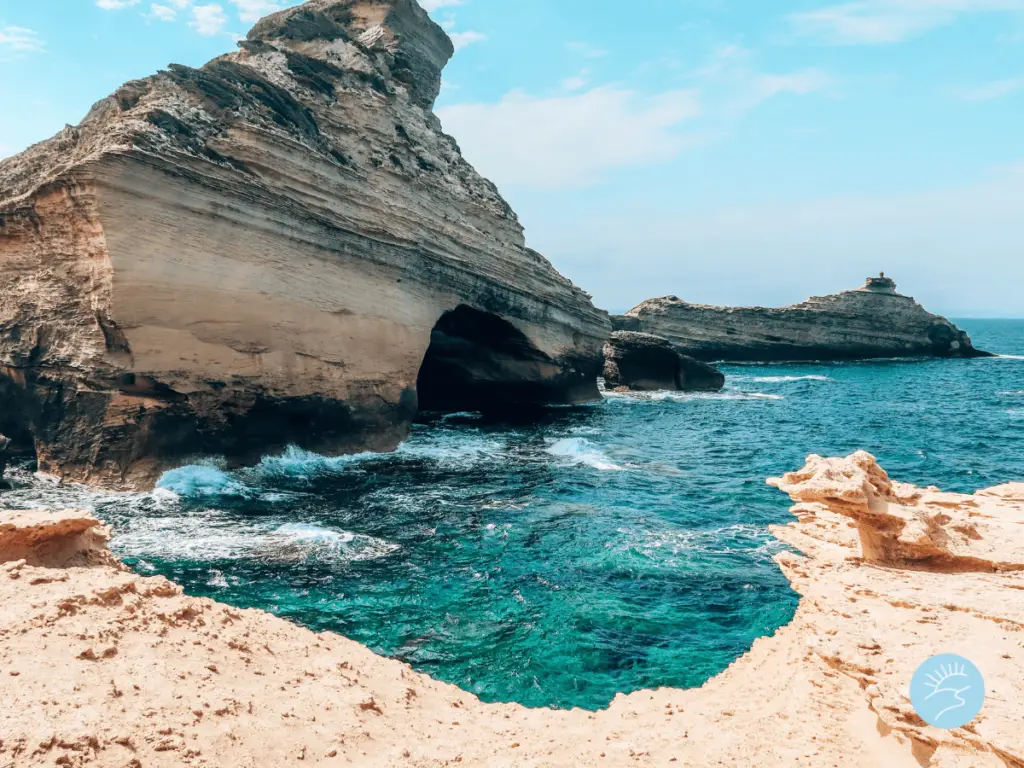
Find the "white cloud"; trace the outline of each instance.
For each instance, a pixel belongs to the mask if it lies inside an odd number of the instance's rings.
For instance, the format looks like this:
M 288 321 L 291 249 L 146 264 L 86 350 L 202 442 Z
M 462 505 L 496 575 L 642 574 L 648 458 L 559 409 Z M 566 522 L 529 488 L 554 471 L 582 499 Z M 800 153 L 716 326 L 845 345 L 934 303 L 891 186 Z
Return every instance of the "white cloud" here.
M 583 69 L 577 75 L 569 77 L 562 81 L 562 88 L 567 91 L 576 91 L 585 87 L 589 81 L 589 70 Z
M 0 144 L 0 158 L 4 158 L 14 154 L 14 150 L 11 146 L 4 144 Z
M 213 36 L 218 34 L 222 31 L 228 20 L 223 8 L 218 4 L 194 6 L 193 10 L 193 20 L 190 24 L 201 36 Z
M 152 17 L 158 20 L 166 22 L 170 22 L 175 20 L 177 12 L 174 8 L 167 6 L 156 4 L 151 5 L 150 13 Z
M 101 8 L 107 10 L 119 10 L 137 5 L 142 0 L 97 0 L 96 5 Z
M 569 96 L 542 98 L 511 91 L 497 103 L 456 104 L 437 111 L 447 130 L 456 137 L 470 162 L 499 184 L 550 188 L 581 186 L 599 181 L 604 174 L 618 168 L 641 166 L 672 159 L 695 140 L 679 131 L 682 124 L 701 113 L 692 91 L 671 91 L 653 95 L 644 95 L 612 85 Z
M 244 22 L 250 22 L 254 23 L 264 17 L 278 11 L 287 6 L 298 4 L 294 0 L 290 1 L 280 0 L 230 0 L 238 9 L 239 18 Z
M 1006 97 L 1024 89 L 1024 77 L 1017 77 L 992 82 L 969 88 L 960 89 L 957 94 L 963 101 L 978 102 L 989 101 Z
M 43 50 L 45 46 L 44 42 L 35 31 L 27 28 L 15 26 L 7 26 L 0 29 L 0 49 L 6 49 L 18 52 L 30 52 Z
M 419 3 L 426 11 L 431 12 L 442 8 L 462 5 L 462 0 L 419 0 Z
M 1024 0 L 857 0 L 823 7 L 817 10 L 793 14 L 790 20 L 798 34 L 831 44 L 847 45 L 854 44 L 883 44 L 900 42 L 938 27 L 952 23 L 963 14 L 987 12 L 1008 12 L 1024 10 Z
M 487 35 L 473 31 L 469 31 L 460 33 L 450 32 L 449 35 L 456 51 L 460 50 L 471 44 L 487 40 Z

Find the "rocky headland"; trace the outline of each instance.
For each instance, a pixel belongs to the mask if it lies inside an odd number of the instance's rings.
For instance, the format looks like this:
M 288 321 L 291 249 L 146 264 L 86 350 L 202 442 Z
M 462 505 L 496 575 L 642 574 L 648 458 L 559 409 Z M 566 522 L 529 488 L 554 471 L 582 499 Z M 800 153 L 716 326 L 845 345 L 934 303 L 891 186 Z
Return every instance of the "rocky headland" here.
M 681 354 L 671 343 L 662 338 L 648 334 L 625 331 L 615 331 L 605 346 L 603 375 L 606 388 L 639 391 L 720 391 L 725 385 L 725 376 L 712 366 Z
M 673 296 L 647 300 L 623 315 L 612 317 L 615 330 L 646 332 L 666 338 L 688 356 L 705 361 L 765 362 L 770 361 L 834 361 L 902 357 L 970 357 L 989 356 L 974 347 L 968 335 L 945 318 L 928 312 L 912 298 L 897 292 L 895 283 L 884 275 L 869 279 L 864 287 L 812 299 L 783 308 L 710 306 L 690 303 Z
M 257 610 L 242 610 L 187 595 L 163 577 L 141 577 L 119 564 L 104 547 L 110 532 L 87 512 L 0 512 L 0 700 L 0 766 L 219 766 L 285 765 L 574 767 L 579 766 L 853 766 L 859 768 L 1018 768 L 1023 765 L 1024 647 L 1024 485 L 1015 483 L 966 495 L 894 483 L 866 452 L 844 459 L 810 457 L 805 468 L 770 482 L 794 498 L 796 521 L 774 532 L 795 550 L 775 557 L 801 599 L 794 619 L 699 689 L 642 691 L 618 697 L 601 712 L 533 710 L 516 705 L 487 704 L 335 634 L 316 634 Z M 973 660 L 985 676 L 987 699 L 980 715 L 967 726 L 945 731 L 924 724 L 907 698 L 911 676 L 921 662 L 939 652 L 959 653 Z
M 414 0 L 315 0 L 259 21 L 236 51 L 195 69 L 179 65 L 124 86 L 95 105 L 82 123 L 0 164 L 0 429 L 20 451 L 37 453 L 39 469 L 68 479 L 122 487 L 149 486 L 161 471 L 197 454 L 219 454 L 243 464 L 291 443 L 327 454 L 392 448 L 405 437 L 416 411 L 582 402 L 596 397 L 602 347 L 611 329 L 606 313 L 524 242 L 522 226 L 494 186 L 470 168 L 431 110 L 453 43 Z

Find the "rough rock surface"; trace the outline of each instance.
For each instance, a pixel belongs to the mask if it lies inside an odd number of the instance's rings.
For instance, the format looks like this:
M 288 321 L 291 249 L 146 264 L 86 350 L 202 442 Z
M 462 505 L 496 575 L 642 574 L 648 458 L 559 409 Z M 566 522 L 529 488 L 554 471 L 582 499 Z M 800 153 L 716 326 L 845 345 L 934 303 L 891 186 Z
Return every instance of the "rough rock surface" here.
M 161 470 L 195 454 L 219 453 L 242 463 L 289 443 L 328 453 L 395 447 L 418 409 L 417 377 L 424 366 L 429 407 L 444 407 L 430 372 L 455 370 L 462 400 L 480 403 L 495 395 L 515 403 L 570 403 L 596 398 L 602 346 L 609 332 L 608 316 L 524 242 L 522 226 L 494 186 L 470 168 L 431 110 L 453 44 L 414 0 L 316 0 L 261 20 L 236 51 L 196 69 L 178 65 L 125 86 L 95 105 L 82 123 L 0 164 L 0 429 L 25 450 L 36 449 L 41 470 L 67 478 L 122 486 L 147 485 Z M 491 336 L 477 334 L 481 317 Z
M 674 296 L 647 300 L 623 315 L 613 317 L 614 329 L 650 333 L 666 338 L 691 357 L 707 361 L 791 361 L 864 359 L 892 357 L 973 357 L 989 355 L 974 348 L 968 335 L 945 318 L 929 313 L 912 298 L 895 292 L 895 283 L 885 278 L 870 278 L 863 288 L 815 298 L 792 306 L 780 308 L 712 306 L 688 303 Z
M 725 386 L 725 376 L 712 366 L 681 354 L 669 341 L 653 335 L 626 331 L 616 331 L 604 347 L 604 380 L 607 388 L 640 391 L 719 391 Z
M 0 546 L 0 701 L 0 766 L 218 766 L 311 765 L 421 768 L 459 765 L 531 768 L 614 766 L 853 766 L 857 768 L 1016 768 L 1024 764 L 1024 570 L 1024 485 L 1001 486 L 969 497 L 891 482 L 868 454 L 860 453 L 846 459 L 811 457 L 806 468 L 773 482 L 795 497 L 797 521 L 775 533 L 804 554 L 782 553 L 776 558 L 802 598 L 793 622 L 754 644 L 750 652 L 700 689 L 643 691 L 618 697 L 605 712 L 530 710 L 514 705 L 490 705 L 332 633 L 316 634 L 259 611 L 234 609 L 207 599 L 190 598 L 165 578 L 145 578 L 111 565 L 42 568 L 23 561 L 22 549 Z M 961 653 L 974 661 L 984 674 L 988 696 L 980 716 L 963 728 L 943 732 L 918 719 L 907 696 L 915 667 L 937 652 Z M 15 542 L 38 534 L 44 513 L 0 513 L 0 525 Z M 60 513 L 50 531 L 75 536 L 70 521 L 97 528 L 87 514 Z

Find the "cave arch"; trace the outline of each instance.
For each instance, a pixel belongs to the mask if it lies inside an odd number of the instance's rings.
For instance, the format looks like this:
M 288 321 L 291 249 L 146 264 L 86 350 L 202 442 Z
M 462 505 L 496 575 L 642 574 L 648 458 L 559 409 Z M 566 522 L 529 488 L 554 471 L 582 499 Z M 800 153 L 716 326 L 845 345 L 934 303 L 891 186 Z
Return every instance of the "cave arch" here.
M 522 331 L 500 316 L 465 305 L 460 305 L 441 316 L 432 331 L 430 343 L 419 372 L 417 382 L 418 403 L 421 411 L 448 412 L 472 411 L 489 412 L 513 412 L 530 409 L 546 404 L 567 401 L 566 385 L 562 375 L 562 366 L 536 347 Z

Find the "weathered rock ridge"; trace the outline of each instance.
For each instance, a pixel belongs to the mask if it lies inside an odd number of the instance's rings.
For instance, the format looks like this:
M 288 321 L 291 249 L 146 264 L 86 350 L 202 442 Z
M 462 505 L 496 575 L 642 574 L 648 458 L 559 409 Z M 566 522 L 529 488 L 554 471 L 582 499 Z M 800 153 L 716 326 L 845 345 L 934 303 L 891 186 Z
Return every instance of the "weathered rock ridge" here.
M 602 346 L 610 330 L 606 312 L 526 245 L 519 221 L 493 185 L 473 171 L 431 111 L 453 44 L 414 0 L 315 0 L 260 20 L 237 51 L 196 69 L 178 65 L 125 86 L 95 105 L 82 123 L 0 164 L 0 429 L 23 450 L 34 447 L 42 470 L 70 479 L 125 486 L 149 484 L 160 471 L 195 454 L 221 454 L 242 463 L 289 443 L 328 453 L 395 447 L 420 407 L 479 407 L 498 397 L 506 404 L 571 403 L 596 398 Z M 446 391 L 438 374 L 456 382 Z
M 420 768 L 454 765 L 535 768 L 626 766 L 930 768 L 1016 768 L 1024 764 L 1024 525 L 1024 484 L 1011 484 L 965 496 L 892 482 L 867 453 L 845 459 L 810 458 L 805 468 L 772 482 L 794 498 L 797 521 L 774 532 L 797 551 L 775 556 L 801 598 L 795 619 L 699 689 L 642 691 L 620 696 L 603 712 L 532 710 L 515 705 L 486 704 L 454 686 L 444 685 L 333 633 L 314 634 L 268 614 L 189 597 L 163 577 L 140 577 L 97 552 L 107 533 L 87 512 L 0 512 L 0 719 L 0 765 L 35 766 L 280 766 L 293 764 Z M 946 731 L 926 725 L 912 709 L 907 690 L 916 666 L 940 651 L 969 657 L 984 674 L 987 697 L 980 715 L 964 727 Z
M 974 348 L 968 335 L 945 318 L 930 313 L 910 297 L 897 293 L 895 283 L 884 276 L 870 279 L 863 288 L 810 299 L 799 304 L 781 308 L 709 306 L 689 303 L 672 296 L 645 301 L 624 315 L 612 317 L 615 330 L 637 331 L 659 335 L 671 341 L 685 354 L 704 361 L 789 361 L 844 360 L 895 357 L 976 357 L 989 355 Z
M 719 391 L 725 386 L 725 376 L 712 366 L 681 354 L 671 343 L 662 338 L 648 334 L 625 331 L 616 331 L 604 347 L 604 380 L 607 388 L 640 391 Z

